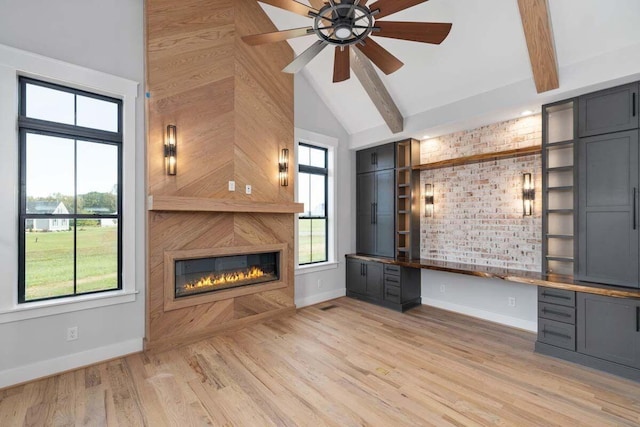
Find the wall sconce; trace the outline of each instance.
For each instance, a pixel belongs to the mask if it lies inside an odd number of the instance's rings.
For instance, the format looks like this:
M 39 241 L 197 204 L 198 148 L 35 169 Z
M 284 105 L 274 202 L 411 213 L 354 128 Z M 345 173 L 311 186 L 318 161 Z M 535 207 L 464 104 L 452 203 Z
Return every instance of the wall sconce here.
M 523 195 L 523 216 L 532 216 L 533 212 L 533 205 L 535 197 L 535 192 L 533 178 L 531 173 L 523 173 L 523 185 L 522 189 Z
M 281 186 L 288 186 L 288 180 L 289 158 L 289 151 L 287 148 L 283 148 L 280 153 L 279 166 L 279 177 Z
M 432 217 L 434 208 L 434 189 L 433 184 L 427 183 L 425 185 L 424 193 L 425 213 L 425 217 Z
M 177 129 L 175 125 L 168 125 L 166 132 L 164 148 L 164 152 L 166 167 L 166 173 L 171 176 L 176 175 L 177 169 Z

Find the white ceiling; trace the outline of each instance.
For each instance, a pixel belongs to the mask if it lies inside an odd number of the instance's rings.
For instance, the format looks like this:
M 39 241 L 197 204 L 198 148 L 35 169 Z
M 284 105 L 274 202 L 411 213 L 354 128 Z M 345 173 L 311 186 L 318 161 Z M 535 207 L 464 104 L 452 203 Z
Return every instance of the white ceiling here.
M 560 89 L 541 96 L 536 94 L 524 36 L 516 0 L 431 0 L 383 19 L 399 21 L 450 22 L 454 25 L 449 36 L 440 46 L 378 37 L 376 41 L 406 64 L 403 68 L 389 76 L 379 73 L 388 90 L 405 118 L 405 132 L 401 135 L 419 138 L 428 133 L 432 136 L 450 130 L 453 122 L 486 122 L 516 116 L 521 109 L 538 108 L 541 103 L 574 95 L 576 91 L 609 80 L 635 78 L 640 72 L 640 50 L 628 48 L 640 47 L 640 0 L 549 0 L 561 81 Z M 306 67 L 303 73 L 352 137 L 351 146 L 356 147 L 385 140 L 397 139 L 399 135 L 392 135 L 355 76 L 345 82 L 332 84 L 333 48 L 327 48 Z M 271 6 L 261 4 L 279 30 L 312 25 L 312 20 Z M 316 38 L 312 35 L 289 41 L 297 55 L 305 50 Z

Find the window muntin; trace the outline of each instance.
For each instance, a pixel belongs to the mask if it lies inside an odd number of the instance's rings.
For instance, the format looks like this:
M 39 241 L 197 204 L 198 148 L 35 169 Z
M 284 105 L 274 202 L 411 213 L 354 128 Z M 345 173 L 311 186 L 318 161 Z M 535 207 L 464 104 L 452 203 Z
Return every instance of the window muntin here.
M 300 143 L 298 147 L 298 162 L 299 166 L 298 177 L 298 201 L 304 204 L 304 212 L 299 215 L 298 228 L 298 265 L 305 265 L 328 261 L 328 217 L 327 213 L 328 187 L 328 149 Z
M 20 169 L 19 292 L 18 299 L 19 303 L 118 289 L 122 289 L 122 232 L 121 228 L 122 138 L 121 130 L 122 101 L 73 89 L 20 77 Z M 73 100 L 72 121 L 69 117 L 69 99 Z M 57 107 L 59 101 L 64 114 L 54 111 Z M 97 119 L 93 115 L 104 116 Z

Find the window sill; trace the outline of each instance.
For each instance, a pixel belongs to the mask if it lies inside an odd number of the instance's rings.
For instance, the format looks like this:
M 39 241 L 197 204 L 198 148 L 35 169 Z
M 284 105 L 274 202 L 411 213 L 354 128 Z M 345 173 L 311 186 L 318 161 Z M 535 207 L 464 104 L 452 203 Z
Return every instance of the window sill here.
M 113 305 L 134 302 L 139 291 L 128 291 L 121 290 L 117 291 L 58 299 L 54 300 L 33 302 L 21 304 L 11 308 L 0 310 L 0 324 L 8 323 L 35 318 L 67 313 L 77 311 Z
M 330 261 L 328 262 L 308 265 L 302 266 L 297 266 L 295 270 L 295 276 L 314 273 L 327 270 L 338 269 L 339 263 L 335 261 Z

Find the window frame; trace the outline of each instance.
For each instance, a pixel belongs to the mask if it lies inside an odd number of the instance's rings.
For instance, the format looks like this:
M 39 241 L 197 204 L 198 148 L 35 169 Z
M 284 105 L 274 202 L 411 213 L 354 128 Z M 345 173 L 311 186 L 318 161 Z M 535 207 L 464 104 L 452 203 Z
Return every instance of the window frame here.
M 75 298 L 88 295 L 123 290 L 123 284 L 123 159 L 123 100 L 83 90 L 18 75 L 18 124 L 19 146 L 19 186 L 18 197 L 19 203 L 18 222 L 18 305 L 67 298 Z M 74 192 L 75 205 L 72 213 L 51 215 L 45 214 L 29 214 L 25 211 L 27 206 L 26 181 L 26 146 L 27 134 L 35 134 L 69 139 L 74 141 L 74 175 L 77 180 L 77 141 L 98 143 L 117 147 L 117 162 L 118 188 L 116 214 L 107 215 L 81 214 L 77 213 L 77 192 Z M 77 226 L 73 232 L 73 254 L 74 276 L 73 293 L 36 299 L 26 299 L 26 220 L 53 219 L 51 218 L 72 220 L 109 218 L 118 220 L 117 243 L 117 287 L 113 288 L 77 293 Z M 27 117 L 26 87 L 29 84 L 109 102 L 117 104 L 117 132 L 108 131 Z M 74 187 L 78 184 L 74 181 Z
M 138 193 L 144 195 L 143 174 L 144 164 L 139 161 L 144 152 L 144 131 L 139 121 L 143 116 L 143 91 L 140 83 L 131 79 L 73 64 L 0 44 L 0 112 L 0 139 L 4 153 L 0 158 L 0 199 L 4 203 L 0 213 L 0 223 L 13 225 L 0 229 L 0 270 L 5 280 L 0 281 L 0 325 L 19 321 L 125 304 L 135 303 L 145 281 L 144 261 L 144 197 L 135 197 Z M 18 80 L 21 75 L 123 100 L 123 152 L 122 267 L 123 289 L 109 292 L 18 304 L 18 239 L 17 226 L 19 211 L 18 189 L 19 185 L 19 136 L 17 126 L 19 89 Z
M 329 176 L 330 170 L 329 165 L 329 149 L 312 143 L 299 141 L 297 147 L 297 153 L 299 153 L 299 148 L 302 146 L 318 150 L 324 151 L 324 162 L 326 167 L 322 168 L 298 163 L 297 176 L 297 181 L 299 186 L 299 173 L 305 173 L 315 175 L 324 176 L 324 199 L 325 203 L 324 216 L 305 215 L 307 212 L 298 215 L 298 228 L 301 220 L 325 220 L 324 235 L 325 233 L 325 250 L 324 259 L 319 261 L 314 261 L 302 263 L 299 262 L 299 248 L 296 255 L 299 267 L 305 267 L 330 262 L 330 249 L 331 239 L 329 235 L 330 210 L 329 201 Z M 313 255 L 313 243 L 311 243 L 311 251 Z M 296 236 L 299 240 L 299 231 Z M 301 246 L 298 243 L 298 248 Z

